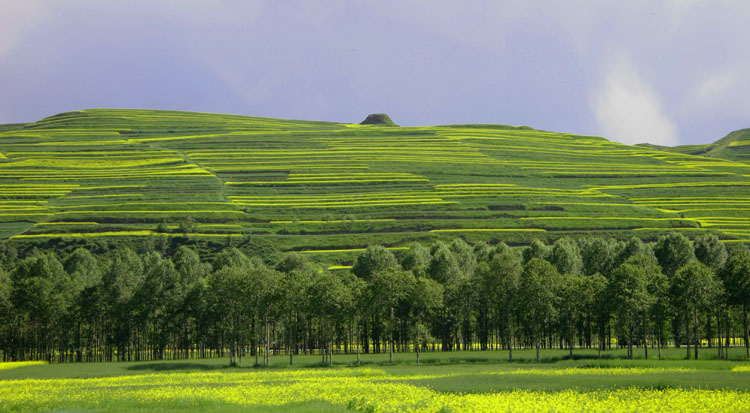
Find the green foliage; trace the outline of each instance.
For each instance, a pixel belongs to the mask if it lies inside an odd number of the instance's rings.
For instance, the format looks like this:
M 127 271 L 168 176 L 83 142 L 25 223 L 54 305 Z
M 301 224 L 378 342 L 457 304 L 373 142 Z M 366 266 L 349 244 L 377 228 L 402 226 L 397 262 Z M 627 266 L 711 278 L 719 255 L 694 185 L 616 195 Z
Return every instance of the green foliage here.
M 398 263 L 394 255 L 384 247 L 379 245 L 368 246 L 366 250 L 361 254 L 358 257 L 352 268 L 352 272 L 359 277 L 365 280 L 370 280 L 374 275 L 391 267 L 397 266 Z
M 696 237 L 693 242 L 696 258 L 701 262 L 716 271 L 720 270 L 725 265 L 728 255 L 725 245 L 724 245 L 715 234 Z
M 670 277 L 679 269 L 691 261 L 695 259 L 695 255 L 694 248 L 691 242 L 685 235 L 678 233 L 669 233 L 660 237 L 654 247 L 654 254 L 658 260 L 665 274 Z

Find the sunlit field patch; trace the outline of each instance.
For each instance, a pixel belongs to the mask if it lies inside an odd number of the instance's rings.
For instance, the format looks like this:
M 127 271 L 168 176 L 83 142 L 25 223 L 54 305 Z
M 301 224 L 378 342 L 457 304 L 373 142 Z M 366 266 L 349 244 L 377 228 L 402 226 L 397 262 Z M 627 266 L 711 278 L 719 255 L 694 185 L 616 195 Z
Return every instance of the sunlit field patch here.
M 0 362 L 0 370 L 8 370 L 23 367 L 35 365 L 42 365 L 47 363 L 43 361 L 27 361 L 25 362 Z

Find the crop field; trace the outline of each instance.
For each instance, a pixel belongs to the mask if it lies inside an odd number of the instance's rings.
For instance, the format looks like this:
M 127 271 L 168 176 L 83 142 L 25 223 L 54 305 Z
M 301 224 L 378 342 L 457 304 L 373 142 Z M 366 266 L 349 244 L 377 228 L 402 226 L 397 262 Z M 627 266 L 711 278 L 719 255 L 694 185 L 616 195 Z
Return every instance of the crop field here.
M 680 230 L 692 235 L 713 232 L 729 243 L 750 241 L 750 163 L 619 144 L 600 138 L 497 125 L 458 125 L 423 127 L 385 127 L 171 111 L 95 109 L 64 113 L 0 133 L 0 237 L 17 241 L 68 238 L 188 236 L 198 239 L 264 239 L 282 251 L 330 251 L 324 255 L 329 265 L 350 265 L 353 251 L 375 243 L 397 248 L 413 241 L 431 242 L 460 235 L 469 242 L 502 240 L 510 244 L 523 244 L 534 238 L 551 239 L 595 233 L 603 236 L 652 238 L 665 230 Z M 746 141 L 739 140 L 726 147 L 743 148 Z M 195 222 L 188 230 L 180 229 L 184 220 Z
M 593 351 L 581 350 L 576 360 L 565 359 L 562 351 L 548 350 L 544 363 L 529 363 L 533 352 L 518 350 L 518 362 L 504 362 L 505 352 L 481 351 L 424 354 L 420 366 L 414 363 L 413 354 L 397 354 L 396 365 L 389 365 L 385 354 L 362 355 L 362 366 L 357 368 L 353 354 L 334 356 L 334 368 L 315 367 L 320 358 L 315 355 L 299 355 L 293 368 L 284 356 L 272 356 L 272 366 L 260 369 L 251 367 L 227 368 L 227 359 L 213 359 L 147 362 L 47 365 L 42 362 L 0 363 L 0 410 L 159 410 L 188 409 L 201 411 L 222 410 L 285 411 L 482 411 L 684 411 L 747 411 L 750 407 L 750 366 L 740 361 L 701 360 L 690 362 L 675 360 L 622 360 L 618 350 L 609 351 L 602 359 L 596 359 Z M 677 350 L 668 350 L 673 358 L 679 357 Z

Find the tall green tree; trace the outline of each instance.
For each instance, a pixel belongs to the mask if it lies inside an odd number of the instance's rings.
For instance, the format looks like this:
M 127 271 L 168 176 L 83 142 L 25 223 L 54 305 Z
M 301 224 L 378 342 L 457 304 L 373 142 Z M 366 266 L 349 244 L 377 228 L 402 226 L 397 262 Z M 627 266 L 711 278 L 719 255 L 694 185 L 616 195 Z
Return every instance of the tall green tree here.
M 534 258 L 542 260 L 548 260 L 551 253 L 550 247 L 545 244 L 541 241 L 537 239 L 533 239 L 529 246 L 524 249 L 522 255 L 524 265 Z
M 582 269 L 585 275 L 602 274 L 600 275 L 610 274 L 613 269 L 615 258 L 615 253 L 616 243 L 611 240 L 596 237 L 598 238 L 587 238 L 582 241 L 580 249 L 582 264 Z
M 310 295 L 311 309 L 313 314 L 317 315 L 321 326 L 321 354 L 323 364 L 331 364 L 332 360 L 334 339 L 332 321 L 339 317 L 342 310 L 348 307 L 351 299 L 351 294 L 346 285 L 339 277 L 327 271 L 322 271 L 316 274 L 310 290 L 311 296 Z
M 409 245 L 409 249 L 405 251 L 401 257 L 400 263 L 403 269 L 413 272 L 416 276 L 426 276 L 431 257 L 429 249 L 428 249 L 421 244 L 416 242 Z
M 76 361 L 82 361 L 84 354 L 84 335 L 89 337 L 89 349 L 94 327 L 97 323 L 95 299 L 97 290 L 102 282 L 102 268 L 98 260 L 88 249 L 78 248 L 64 261 L 64 269 L 69 276 L 73 287 L 73 302 L 68 315 L 74 335 L 74 346 L 76 353 Z
M 411 291 L 410 297 L 406 298 L 411 310 L 411 314 L 407 319 L 413 331 L 417 365 L 420 363 L 420 351 L 423 344 L 425 343 L 429 336 L 428 330 L 425 325 L 430 318 L 436 313 L 443 303 L 443 286 L 436 281 L 425 277 L 416 277 L 414 287 Z
M 746 356 L 750 358 L 750 340 L 748 316 L 750 312 L 750 252 L 745 248 L 735 248 L 732 253 L 725 267 L 720 273 L 720 277 L 723 281 L 724 286 L 729 304 L 741 310 L 743 315 L 743 326 L 744 340 L 746 348 Z
M 633 348 L 634 336 L 640 327 L 645 323 L 648 311 L 654 301 L 654 297 L 650 294 L 649 287 L 650 279 L 660 270 L 655 260 L 651 257 L 644 254 L 639 254 L 630 257 L 614 271 L 611 282 L 613 295 L 612 299 L 618 324 L 627 334 L 628 358 L 633 359 Z
M 10 275 L 12 288 L 11 293 L 11 301 L 20 315 L 18 328 L 20 336 L 24 334 L 24 328 L 29 328 L 28 333 L 35 336 L 40 346 L 32 351 L 31 358 L 52 361 L 52 353 L 58 343 L 55 333 L 59 324 L 72 302 L 72 296 L 73 286 L 61 263 L 53 253 L 39 253 L 20 261 Z M 20 361 L 26 358 L 25 349 L 21 348 L 19 351 Z
M 686 330 L 687 346 L 687 358 L 690 359 L 690 342 L 695 343 L 695 357 L 697 361 L 700 336 L 699 331 L 701 314 L 711 309 L 714 301 L 721 294 L 720 284 L 710 268 L 698 261 L 691 261 L 676 272 L 671 282 L 672 294 L 676 307 L 683 317 Z
M 708 235 L 700 236 L 695 239 L 693 243 L 694 245 L 695 257 L 701 262 L 715 271 L 718 271 L 724 267 L 728 258 L 728 252 L 723 242 L 714 234 L 710 234 Z
M 520 304 L 526 321 L 530 324 L 536 349 L 536 360 L 540 362 L 540 335 L 542 324 L 555 315 L 555 303 L 556 293 L 559 283 L 559 274 L 553 265 L 539 258 L 532 258 L 524 264 L 520 282 L 519 294 Z
M 556 268 L 560 274 L 580 275 L 582 272 L 582 260 L 578 244 L 570 238 L 564 237 L 556 241 L 553 246 L 550 257 L 550 261 Z
M 389 362 L 393 364 L 394 341 L 393 334 L 395 326 L 395 312 L 398 307 L 410 304 L 407 299 L 412 295 L 412 291 L 416 286 L 416 279 L 412 273 L 396 267 L 390 267 L 373 275 L 370 285 L 372 301 L 374 308 L 385 310 L 389 319 Z
M 689 238 L 680 233 L 675 232 L 660 236 L 654 246 L 654 253 L 664 273 L 671 278 L 676 272 L 679 269 L 695 259 L 695 253 L 693 245 Z
M 521 276 L 523 269 L 520 256 L 508 249 L 494 255 L 491 261 L 482 272 L 484 277 L 483 287 L 489 296 L 489 302 L 493 305 L 499 327 L 507 344 L 509 361 L 513 361 L 513 340 L 515 336 L 519 308 L 521 304 L 518 299 L 521 286 Z
M 384 247 L 379 245 L 372 245 L 367 247 L 357 258 L 352 268 L 352 273 L 365 280 L 369 281 L 375 274 L 388 268 L 397 266 L 398 262 L 392 252 L 388 250 Z
M 251 285 L 251 268 L 240 266 L 223 266 L 222 268 L 214 272 L 209 276 L 207 281 L 209 289 L 209 304 L 218 316 L 221 323 L 227 330 L 227 339 L 230 351 L 230 366 L 241 365 L 244 346 L 249 328 L 248 315 L 251 311 L 250 304 L 248 298 Z

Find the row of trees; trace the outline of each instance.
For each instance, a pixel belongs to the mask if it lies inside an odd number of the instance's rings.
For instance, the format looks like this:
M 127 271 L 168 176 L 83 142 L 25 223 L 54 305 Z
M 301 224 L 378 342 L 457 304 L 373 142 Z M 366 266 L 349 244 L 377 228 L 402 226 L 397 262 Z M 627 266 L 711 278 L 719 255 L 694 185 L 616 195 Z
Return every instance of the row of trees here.
M 98 257 L 82 247 L 61 258 L 50 252 L 35 252 L 24 258 L 5 262 L 0 272 L 0 346 L 4 360 L 101 361 L 230 356 L 232 363 L 241 363 L 243 355 L 251 354 L 257 364 L 270 364 L 270 353 L 287 352 L 291 364 L 295 354 L 316 352 L 326 364 L 337 352 L 386 352 L 414 351 L 418 362 L 420 351 L 475 349 L 506 349 L 511 360 L 515 348 L 536 348 L 537 359 L 542 348 L 584 348 L 610 349 L 613 342 L 633 355 L 634 347 L 659 352 L 667 345 L 685 346 L 687 357 L 696 357 L 704 342 L 717 349 L 718 358 L 728 357 L 726 349 L 740 337 L 748 357 L 748 313 L 750 309 L 750 250 L 739 244 L 728 249 L 714 236 L 699 237 L 693 241 L 675 232 L 647 245 L 636 237 L 626 242 L 597 238 L 574 240 L 565 237 L 548 246 L 538 240 L 524 248 L 512 248 L 502 243 L 470 245 L 460 239 L 423 246 L 416 243 L 397 257 L 383 246 L 370 246 L 356 259 L 350 271 L 328 271 L 291 252 L 273 263 L 247 256 L 234 247 L 226 247 L 208 263 L 187 246 L 180 247 L 171 257 L 154 251 L 138 254 L 127 248 Z

